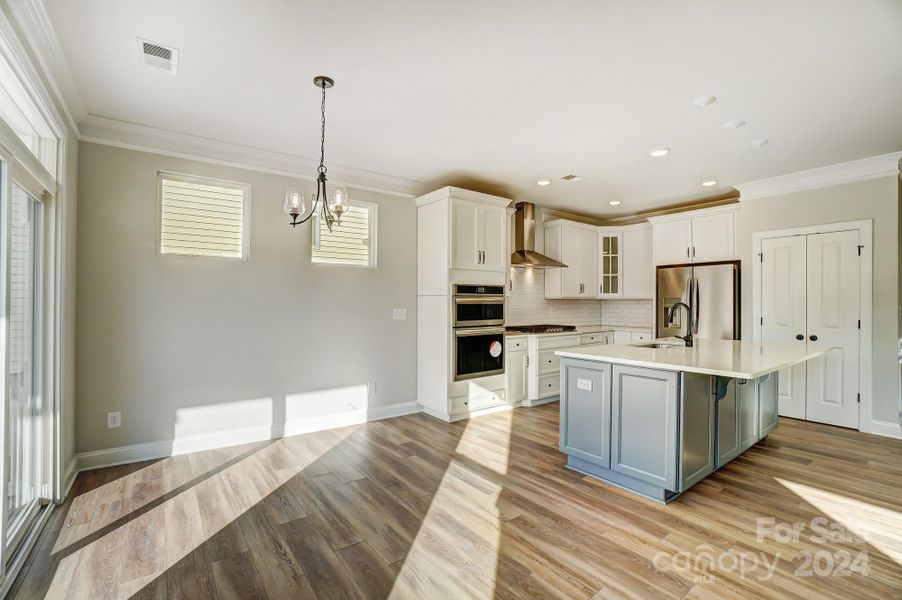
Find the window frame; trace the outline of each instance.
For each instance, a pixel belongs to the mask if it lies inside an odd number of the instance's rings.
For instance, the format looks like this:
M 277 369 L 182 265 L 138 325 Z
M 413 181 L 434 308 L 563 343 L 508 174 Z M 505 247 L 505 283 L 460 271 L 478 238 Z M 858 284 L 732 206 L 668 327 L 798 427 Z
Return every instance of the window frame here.
M 311 265 L 326 267 L 344 267 L 362 269 L 377 269 L 377 251 L 378 245 L 377 234 L 378 204 L 367 201 L 349 199 L 349 206 L 365 207 L 369 212 L 368 223 L 368 261 L 366 265 L 335 262 L 319 261 L 315 260 L 313 252 L 318 244 L 321 224 L 319 212 L 311 219 L 312 225 L 311 232 L 310 261 Z
M 164 170 L 157 170 L 156 203 L 155 251 L 158 257 L 170 259 L 205 259 L 235 261 L 248 261 L 250 256 L 250 236 L 251 184 L 243 182 Z M 211 185 L 242 190 L 244 197 L 242 208 L 241 256 L 236 257 L 222 256 L 209 256 L 198 254 L 176 253 L 164 253 L 162 249 L 163 207 L 162 189 L 164 180 Z

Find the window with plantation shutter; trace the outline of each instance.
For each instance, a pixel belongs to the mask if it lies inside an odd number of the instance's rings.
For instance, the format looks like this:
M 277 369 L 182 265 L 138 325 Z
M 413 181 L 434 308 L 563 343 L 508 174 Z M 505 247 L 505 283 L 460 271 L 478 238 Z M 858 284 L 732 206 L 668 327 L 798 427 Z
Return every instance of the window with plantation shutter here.
M 348 212 L 342 216 L 341 224 L 334 223 L 331 233 L 324 220 L 317 218 L 314 226 L 312 262 L 367 267 L 375 267 L 375 257 L 376 205 L 370 203 L 351 201 Z
M 247 227 L 247 204 L 249 200 L 249 186 L 238 183 L 164 173 L 159 173 L 160 221 L 159 252 L 164 255 L 181 255 L 240 259 L 246 257 Z

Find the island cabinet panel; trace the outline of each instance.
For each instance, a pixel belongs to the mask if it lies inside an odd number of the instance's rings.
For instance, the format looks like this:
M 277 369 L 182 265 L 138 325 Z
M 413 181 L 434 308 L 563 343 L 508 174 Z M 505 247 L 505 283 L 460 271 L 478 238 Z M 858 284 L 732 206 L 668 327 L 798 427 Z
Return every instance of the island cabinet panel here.
M 716 443 L 716 467 L 722 466 L 740 454 L 742 450 L 741 446 L 739 394 L 737 388 L 737 381 L 731 378 L 713 377 L 715 395 L 717 420 Z
M 563 361 L 561 369 L 561 385 L 565 393 L 561 395 L 560 417 L 560 449 L 564 453 L 605 468 L 610 468 L 611 430 L 611 383 L 612 365 L 585 361 Z
M 755 444 L 759 440 L 758 427 L 758 392 L 756 380 L 745 380 L 745 382 L 739 382 L 737 386 L 739 405 L 739 427 L 740 451 L 743 452 Z
M 759 414 L 759 425 L 758 438 L 760 439 L 766 436 L 777 426 L 778 416 L 777 389 L 777 373 L 772 373 L 757 379 Z
M 676 372 L 619 365 L 614 365 L 612 373 L 611 448 L 611 470 L 668 490 L 677 490 L 677 439 L 679 411 L 678 376 Z
M 715 397 L 712 393 L 712 376 L 685 372 L 680 374 L 681 382 L 680 389 L 681 397 L 679 405 L 680 411 L 678 476 L 680 485 L 667 489 L 683 492 L 714 471 L 715 461 L 715 424 L 716 414 Z

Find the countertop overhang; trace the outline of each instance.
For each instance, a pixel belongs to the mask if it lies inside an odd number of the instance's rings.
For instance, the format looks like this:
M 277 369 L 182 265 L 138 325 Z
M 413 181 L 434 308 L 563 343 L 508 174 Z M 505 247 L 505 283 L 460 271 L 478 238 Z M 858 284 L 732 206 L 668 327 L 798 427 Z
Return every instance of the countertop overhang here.
M 806 343 L 792 344 L 783 344 L 725 340 L 695 339 L 693 348 L 675 345 L 664 348 L 647 348 L 636 345 L 594 345 L 559 349 L 555 354 L 562 357 L 668 370 L 690 372 L 741 379 L 755 379 L 773 372 L 796 365 L 825 354 L 828 349 L 810 349 Z M 672 339 L 657 340 L 657 342 L 672 342 Z

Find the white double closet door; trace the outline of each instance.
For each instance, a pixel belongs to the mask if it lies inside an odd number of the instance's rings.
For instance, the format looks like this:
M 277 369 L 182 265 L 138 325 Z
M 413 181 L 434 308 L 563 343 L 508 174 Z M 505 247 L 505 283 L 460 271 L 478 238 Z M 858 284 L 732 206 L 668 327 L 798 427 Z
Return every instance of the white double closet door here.
M 860 318 L 860 281 L 859 230 L 853 230 L 763 239 L 761 243 L 761 337 L 762 341 L 805 345 L 810 349 L 828 349 L 826 354 L 781 372 L 779 378 L 779 415 L 852 428 L 859 428 Z

